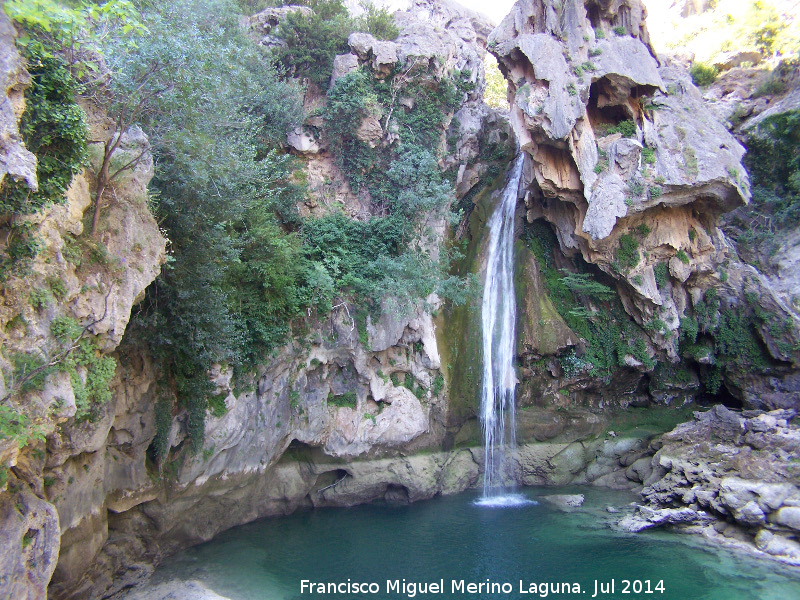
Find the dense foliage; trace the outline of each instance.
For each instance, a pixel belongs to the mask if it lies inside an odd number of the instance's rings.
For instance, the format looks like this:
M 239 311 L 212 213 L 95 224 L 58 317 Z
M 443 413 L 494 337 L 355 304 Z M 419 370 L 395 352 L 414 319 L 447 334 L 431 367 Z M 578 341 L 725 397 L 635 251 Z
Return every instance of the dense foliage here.
M 37 212 L 53 204 L 64 203 L 66 192 L 74 175 L 86 165 L 87 153 L 85 115 L 74 99 L 80 88 L 64 59 L 56 55 L 37 39 L 29 39 L 20 49 L 26 61 L 32 84 L 25 92 L 26 108 L 20 120 L 20 132 L 27 149 L 36 156 L 38 189 L 33 192 L 24 181 L 17 181 L 8 175 L 0 186 L 0 220 L 8 223 L 5 252 L 0 257 L 0 283 L 13 274 L 24 275 L 39 251 L 40 241 L 33 230 L 33 225 L 27 221 L 13 218 Z
M 384 167 L 364 177 L 373 190 L 383 190 L 384 215 L 358 222 L 338 213 L 315 219 L 301 219 L 294 208 L 305 192 L 292 173 L 298 166 L 292 157 L 275 152 L 302 114 L 299 90 L 265 66 L 261 51 L 239 33 L 234 12 L 228 2 L 198 0 L 182 10 L 143 6 L 142 20 L 152 35 L 137 42 L 138 55 L 180 66 L 171 72 L 171 86 L 154 102 L 156 119 L 142 122 L 151 137 L 159 168 L 152 184 L 158 215 L 170 239 L 171 261 L 151 288 L 134 322 L 134 334 L 148 341 L 167 373 L 167 385 L 176 389 L 180 403 L 189 408 L 189 430 L 194 450 L 202 446 L 205 413 L 214 397 L 207 373 L 212 363 L 228 363 L 240 378 L 289 336 L 292 322 L 312 314 L 324 314 L 340 301 L 357 302 L 361 329 L 367 311 L 406 310 L 434 291 L 455 300 L 466 292 L 463 280 L 445 277 L 448 255 L 428 245 L 430 224 L 422 217 L 443 218 L 452 196 L 452 186 L 442 178 L 436 159 L 434 137 L 421 127 L 440 127 L 446 116 L 439 106 L 420 105 L 427 117 L 408 116 L 408 128 L 418 140 L 425 140 L 433 150 L 410 144 L 383 155 L 367 157 Z M 377 95 L 366 100 L 358 88 L 342 95 L 332 92 L 329 107 L 344 106 L 330 130 L 352 136 L 369 107 L 381 102 Z M 324 2 L 312 7 L 329 22 L 337 20 L 339 2 Z M 148 67 L 145 60 L 137 70 L 125 65 L 123 85 Z M 308 23 L 285 21 L 301 39 Z M 356 170 L 342 161 L 345 173 L 356 183 Z M 160 437 L 153 456 L 162 456 L 164 441 Z M 446 98 L 448 111 L 455 101 L 453 91 Z M 369 87 L 362 78 L 355 86 Z M 224 413 L 224 404 L 213 408 Z
M 711 288 L 687 310 L 677 332 L 671 332 L 664 321 L 656 316 L 639 326 L 623 308 L 616 290 L 595 280 L 589 266 L 578 259 L 578 272 L 558 271 L 552 253 L 558 243 L 551 228 L 541 220 L 527 225 L 522 238 L 537 258 L 543 274 L 548 294 L 558 312 L 570 328 L 587 342 L 585 354 L 580 358 L 571 350 L 560 357 L 561 367 L 569 377 L 585 371 L 596 377 L 610 377 L 617 367 L 624 367 L 628 356 L 632 357 L 649 368 L 656 368 L 652 385 L 660 385 L 658 373 L 673 372 L 676 367 L 656 356 L 650 358 L 646 342 L 647 335 L 678 336 L 678 350 L 682 360 L 677 372 L 687 374 L 689 365 L 699 373 L 704 393 L 715 394 L 719 393 L 725 376 L 739 377 L 754 370 L 762 372 L 772 366 L 772 360 L 761 342 L 758 331 L 760 327 L 768 328 L 781 352 L 788 354 L 793 349 L 780 337 L 791 330 L 791 320 L 784 322 L 760 307 L 760 300 L 754 292 L 745 292 L 746 303 L 726 306 L 721 303 L 716 290 Z M 617 264 L 626 260 L 619 256 L 631 257 L 624 270 L 639 260 L 639 237 L 647 237 L 648 226 L 641 226 L 620 237 L 620 247 L 617 251 Z M 658 287 L 666 286 L 669 275 L 667 262 L 654 265 L 654 273 Z M 616 264 L 617 270 L 623 272 L 622 265 Z M 675 253 L 679 260 L 682 251 Z
M 399 34 L 391 16 L 385 8 L 377 8 L 370 2 L 362 2 L 363 15 L 359 18 L 351 18 L 342 0 L 289 0 L 276 2 L 277 5 L 305 5 L 314 11 L 308 15 L 298 11 L 290 13 L 284 21 L 279 24 L 276 34 L 285 44 L 275 50 L 275 60 L 288 75 L 299 78 L 307 78 L 324 90 L 328 87 L 331 76 L 334 56 L 349 52 L 347 41 L 349 34 L 355 31 L 369 32 L 378 39 L 393 39 Z
M 32 192 L 25 183 L 6 179 L 0 189 L 0 215 L 20 215 L 33 213 L 50 204 L 63 202 L 68 187 L 74 175 L 84 167 L 86 160 L 86 142 L 87 130 L 84 113 L 74 100 L 78 87 L 64 59 L 51 53 L 40 43 L 33 42 L 22 48 L 32 82 L 25 94 L 26 108 L 20 121 L 20 132 L 27 148 L 37 156 L 38 191 Z
M 155 460 L 165 460 L 169 418 L 178 408 L 187 408 L 190 449 L 202 448 L 207 411 L 219 416 L 226 411 L 207 375 L 214 362 L 230 365 L 239 381 L 272 350 L 287 340 L 295 321 L 327 313 L 337 302 L 356 304 L 360 331 L 368 313 L 387 310 L 407 312 L 433 293 L 460 302 L 470 290 L 470 280 L 447 276 L 450 256 L 433 233 L 449 220 L 454 186 L 440 171 L 438 159 L 446 121 L 469 87 L 469 74 L 453 73 L 451 78 L 435 78 L 425 65 L 410 64 L 382 82 L 361 70 L 343 79 L 332 89 L 325 118 L 342 169 L 355 188 L 363 186 L 372 194 L 375 217 L 357 221 L 335 211 L 321 218 L 301 219 L 296 207 L 306 194 L 297 159 L 282 153 L 286 134 L 303 120 L 302 90 L 286 72 L 327 84 L 326 57 L 269 53 L 252 42 L 240 28 L 238 8 L 231 0 L 197 0 L 175 3 L 113 1 L 122 11 L 115 20 L 93 19 L 94 4 L 65 9 L 51 0 L 36 0 L 46 6 L 47 34 L 37 38 L 50 44 L 48 68 L 65 86 L 77 78 L 114 121 L 118 133 L 136 124 L 148 135 L 156 166 L 149 202 L 169 243 L 169 260 L 133 315 L 123 352 L 134 344 L 145 344 L 161 368 L 156 414 L 159 431 L 150 453 Z M 340 0 L 309 2 L 315 12 L 309 17 L 298 14 L 280 25 L 291 49 L 317 48 L 318 34 L 331 43 L 325 54 L 332 58 L 349 32 L 361 24 L 381 38 L 397 35 L 388 13 L 367 5 L 360 21 L 348 18 Z M 64 319 L 54 323 L 53 337 L 75 348 L 59 365 L 74 379 L 80 418 L 90 418 L 105 400 L 116 363 L 102 354 L 87 337 L 72 338 L 79 324 Z M 373 111 L 386 116 L 383 126 L 397 129 L 394 143 L 371 148 L 356 138 L 357 126 Z M 77 266 L 90 248 L 102 253 L 102 248 L 88 234 L 67 240 L 63 254 Z M 112 183 L 121 166 L 106 143 L 107 183 Z M 57 109 L 69 111 L 76 88 L 63 87 Z M 401 88 L 416 99 L 413 107 L 401 107 L 397 96 Z M 86 130 L 72 131 L 81 162 Z M 89 36 L 83 29 L 101 21 L 114 24 Z M 72 168 L 55 188 L 60 194 L 74 172 Z M 22 23 L 40 17 L 23 6 Z M 46 101 L 35 100 L 33 110 L 48 110 Z M 85 382 L 71 376 L 79 369 L 88 374 Z M 53 299 L 36 296 L 30 303 L 46 304 Z M 344 153 L 353 148 L 354 163 Z M 287 70 L 271 69 L 276 62 Z
M 579 357 L 571 350 L 560 357 L 561 366 L 567 376 L 573 376 L 585 371 L 596 377 L 609 378 L 617 368 L 626 366 L 626 357 L 630 356 L 651 368 L 655 364 L 649 355 L 646 343 L 646 335 L 625 311 L 615 290 L 595 280 L 594 276 L 586 270 L 577 273 L 562 272 L 556 269 L 552 250 L 559 245 L 551 228 L 541 220 L 527 225 L 523 233 L 523 240 L 538 260 L 549 296 L 558 312 L 570 328 L 587 342 L 585 356 Z
M 443 176 L 438 164 L 438 155 L 446 121 L 463 96 L 458 84 L 464 80 L 463 74 L 454 73 L 452 78 L 436 78 L 429 71 L 427 66 L 412 62 L 399 67 L 387 78 L 377 81 L 369 71 L 363 68 L 338 79 L 328 94 L 328 102 L 324 115 L 326 131 L 334 157 L 354 189 L 367 188 L 377 217 L 370 219 L 369 228 L 382 232 L 380 250 L 366 254 L 374 259 L 354 283 L 373 311 L 387 298 L 394 310 L 407 311 L 416 300 L 434 292 L 454 302 L 463 302 L 470 289 L 470 281 L 447 276 L 450 257 L 445 248 L 435 247 L 433 229 L 455 217 L 450 211 L 454 195 L 452 183 Z M 359 137 L 359 127 L 367 118 L 376 122 L 384 139 L 394 132 L 399 140 L 391 145 L 382 142 L 374 147 Z M 400 105 L 399 93 L 402 88 L 403 96 L 414 98 L 412 105 Z M 331 227 L 331 217 L 323 219 L 317 227 Z M 313 242 L 315 229 L 307 225 L 305 229 Z
M 735 211 L 729 221 L 732 226 L 729 230 L 737 241 L 746 248 L 761 249 L 760 255 L 771 255 L 777 250 L 783 237 L 800 223 L 800 111 L 794 110 L 769 117 L 759 124 L 747 139 L 748 152 L 743 161 L 750 174 L 752 197 L 750 204 Z
M 484 62 L 486 85 L 484 93 L 484 102 L 493 108 L 502 109 L 508 109 L 509 106 L 507 96 L 507 83 L 500 70 L 497 61 L 492 54 L 487 53 Z
M 692 64 L 689 72 L 694 84 L 699 87 L 705 87 L 713 83 L 716 79 L 719 73 L 715 66 L 706 64 L 701 62 L 697 62 Z
M 298 90 L 267 68 L 257 48 L 241 33 L 233 5 L 223 0 L 196 1 L 175 6 L 142 5 L 141 19 L 151 34 L 138 40 L 135 58 L 120 52 L 113 56 L 120 89 L 125 89 L 156 65 L 169 65 L 169 86 L 151 102 L 153 109 L 143 114 L 140 122 L 149 134 L 159 168 L 152 183 L 155 210 L 170 240 L 171 258 L 132 321 L 133 334 L 146 340 L 167 374 L 167 383 L 177 391 L 179 402 L 189 409 L 189 427 L 193 449 L 201 447 L 208 399 L 213 390 L 206 373 L 214 361 L 242 367 L 283 339 L 290 321 L 305 305 L 305 269 L 297 235 L 284 232 L 278 217 L 283 214 L 288 222 L 296 218 L 294 206 L 298 191 L 292 181 L 292 157 L 274 153 L 282 137 L 302 113 Z M 159 76 L 152 84 L 163 85 Z

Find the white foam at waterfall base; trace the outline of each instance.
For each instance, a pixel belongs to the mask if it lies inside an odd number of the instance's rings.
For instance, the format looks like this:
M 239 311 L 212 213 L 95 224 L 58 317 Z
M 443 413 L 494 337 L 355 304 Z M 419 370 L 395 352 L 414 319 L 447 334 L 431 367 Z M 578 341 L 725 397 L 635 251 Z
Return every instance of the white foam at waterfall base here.
M 489 235 L 487 261 L 481 313 L 482 325 L 483 371 L 481 405 L 481 424 L 484 435 L 484 498 L 497 493 L 497 487 L 505 484 L 508 478 L 506 463 L 506 449 L 516 446 L 515 429 L 515 394 L 516 376 L 513 365 L 515 346 L 516 309 L 513 276 L 514 217 L 516 206 L 519 182 L 521 178 L 524 154 L 520 153 L 514 162 L 500 201 L 488 221 Z
M 476 506 L 492 508 L 503 508 L 516 507 L 528 505 L 535 505 L 539 503 L 526 497 L 522 494 L 505 494 L 485 496 L 473 501 Z

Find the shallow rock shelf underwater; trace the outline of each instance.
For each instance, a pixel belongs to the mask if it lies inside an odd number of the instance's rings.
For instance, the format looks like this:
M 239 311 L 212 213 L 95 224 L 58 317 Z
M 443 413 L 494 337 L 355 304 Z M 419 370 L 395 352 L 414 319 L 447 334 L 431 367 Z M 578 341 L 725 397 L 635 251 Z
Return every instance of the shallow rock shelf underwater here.
M 416 598 L 541 598 L 541 594 L 519 593 L 520 579 L 527 590 L 532 583 L 579 583 L 582 594 L 548 594 L 549 598 L 593 598 L 596 580 L 605 583 L 615 580 L 615 594 L 598 594 L 597 599 L 734 600 L 788 600 L 800 597 L 800 570 L 710 547 L 692 536 L 665 532 L 626 534 L 612 530 L 608 524 L 621 518 L 621 513 L 608 514 L 606 507 L 613 506 L 623 512 L 635 498 L 631 494 L 601 488 L 528 488 L 521 491 L 531 502 L 517 507 L 493 508 L 476 505 L 481 496 L 478 490 L 409 505 L 367 505 L 346 509 L 316 509 L 286 517 L 262 520 L 227 531 L 213 540 L 175 555 L 157 570 L 150 584 L 176 580 L 198 580 L 213 591 L 232 600 L 297 600 L 303 598 L 408 598 L 408 594 L 386 592 L 386 581 L 437 582 L 444 578 L 443 594 L 418 594 Z M 376 594 L 300 594 L 300 582 L 304 579 L 320 582 L 377 582 L 381 591 Z M 451 580 L 480 583 L 488 581 L 512 584 L 511 594 L 451 593 Z M 583 493 L 587 498 L 582 508 L 565 513 L 536 497 L 561 493 Z M 624 579 L 650 581 L 652 590 L 663 579 L 664 593 L 621 593 Z

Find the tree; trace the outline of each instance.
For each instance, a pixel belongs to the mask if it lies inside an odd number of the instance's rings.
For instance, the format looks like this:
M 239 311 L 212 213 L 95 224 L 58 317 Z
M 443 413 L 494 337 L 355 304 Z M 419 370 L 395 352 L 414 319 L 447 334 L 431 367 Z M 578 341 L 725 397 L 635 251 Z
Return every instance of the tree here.
M 285 46 L 275 49 L 274 54 L 276 63 L 288 75 L 299 79 L 306 78 L 324 90 L 328 87 L 332 71 L 334 56 L 350 51 L 347 42 L 349 34 L 355 29 L 355 24 L 340 0 L 321 0 L 304 2 L 315 11 L 308 15 L 298 11 L 289 13 L 284 21 L 278 26 L 277 35 L 285 42 Z
M 763 0 L 754 0 L 745 18 L 744 25 L 747 32 L 747 40 L 755 46 L 762 55 L 769 56 L 773 54 L 779 33 L 785 28 L 786 24 L 773 6 Z
M 133 38 L 149 33 L 139 20 L 135 7 L 128 0 L 110 0 L 102 4 L 83 3 L 74 8 L 49 0 L 10 0 L 3 5 L 5 12 L 28 32 L 18 41 L 25 49 L 34 69 L 49 62 L 64 61 L 76 81 L 82 85 L 68 91 L 91 95 L 115 117 L 115 127 L 110 138 L 105 142 L 100 167 L 96 175 L 95 207 L 92 223 L 92 233 L 96 234 L 103 191 L 125 171 L 135 168 L 145 151 L 126 163 L 112 168 L 112 158 L 122 142 L 122 134 L 150 108 L 152 99 L 168 89 L 162 85 L 152 85 L 153 75 L 163 70 L 163 66 L 154 65 L 149 72 L 143 73 L 123 102 L 114 102 L 115 95 L 108 93 L 108 75 L 104 70 L 102 49 L 107 45 L 134 50 Z M 74 124 L 77 117 L 71 114 L 50 119 L 49 126 L 60 133 L 42 133 L 48 140 L 54 137 L 68 140 L 70 131 L 78 131 L 78 135 L 85 136 L 85 129 L 78 130 Z M 55 177 L 46 177 L 44 181 L 53 183 L 62 195 L 76 169 L 68 169 L 66 184 Z M 75 162 L 62 143 L 57 149 L 62 156 L 56 157 L 56 162 Z M 44 105 L 48 98 L 44 97 L 35 102 L 34 110 L 47 113 Z M 45 176 L 54 171 L 45 165 Z M 76 149 L 72 153 L 80 153 L 80 149 L 73 143 Z
M 291 180 L 295 158 L 274 151 L 303 116 L 300 89 L 279 79 L 258 47 L 241 32 L 234 6 L 225 0 L 196 0 L 168 5 L 149 4 L 142 7 L 142 20 L 153 34 L 138 41 L 135 55 L 122 55 L 109 60 L 121 82 L 118 89 L 132 89 L 139 73 L 148 73 L 147 65 L 170 64 L 170 88 L 152 99 L 152 110 L 140 112 L 139 123 L 149 135 L 157 167 L 151 186 L 158 217 L 169 238 L 172 255 L 132 320 L 131 336 L 142 340 L 157 358 L 181 406 L 188 408 L 191 448 L 202 448 L 205 416 L 214 389 L 207 376 L 212 363 L 225 363 L 241 374 L 287 336 L 290 321 L 304 311 L 308 301 L 305 264 L 297 236 L 286 232 L 282 225 L 295 223 L 299 189 Z M 165 81 L 158 72 L 151 81 Z

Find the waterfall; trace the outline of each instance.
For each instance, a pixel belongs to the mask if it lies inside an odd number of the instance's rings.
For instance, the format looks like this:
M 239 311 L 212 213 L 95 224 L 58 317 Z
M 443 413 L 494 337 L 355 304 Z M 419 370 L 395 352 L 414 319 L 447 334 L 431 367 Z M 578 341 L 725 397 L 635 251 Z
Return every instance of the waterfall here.
M 503 485 L 506 478 L 506 448 L 513 448 L 516 442 L 515 429 L 515 393 L 516 377 L 513 365 L 515 346 L 516 302 L 513 278 L 514 217 L 524 153 L 520 152 L 514 162 L 501 198 L 488 223 L 489 231 L 489 245 L 482 305 L 483 372 L 481 406 L 481 423 L 484 435 L 485 465 L 483 492 L 484 497 L 491 496 L 493 488 Z

